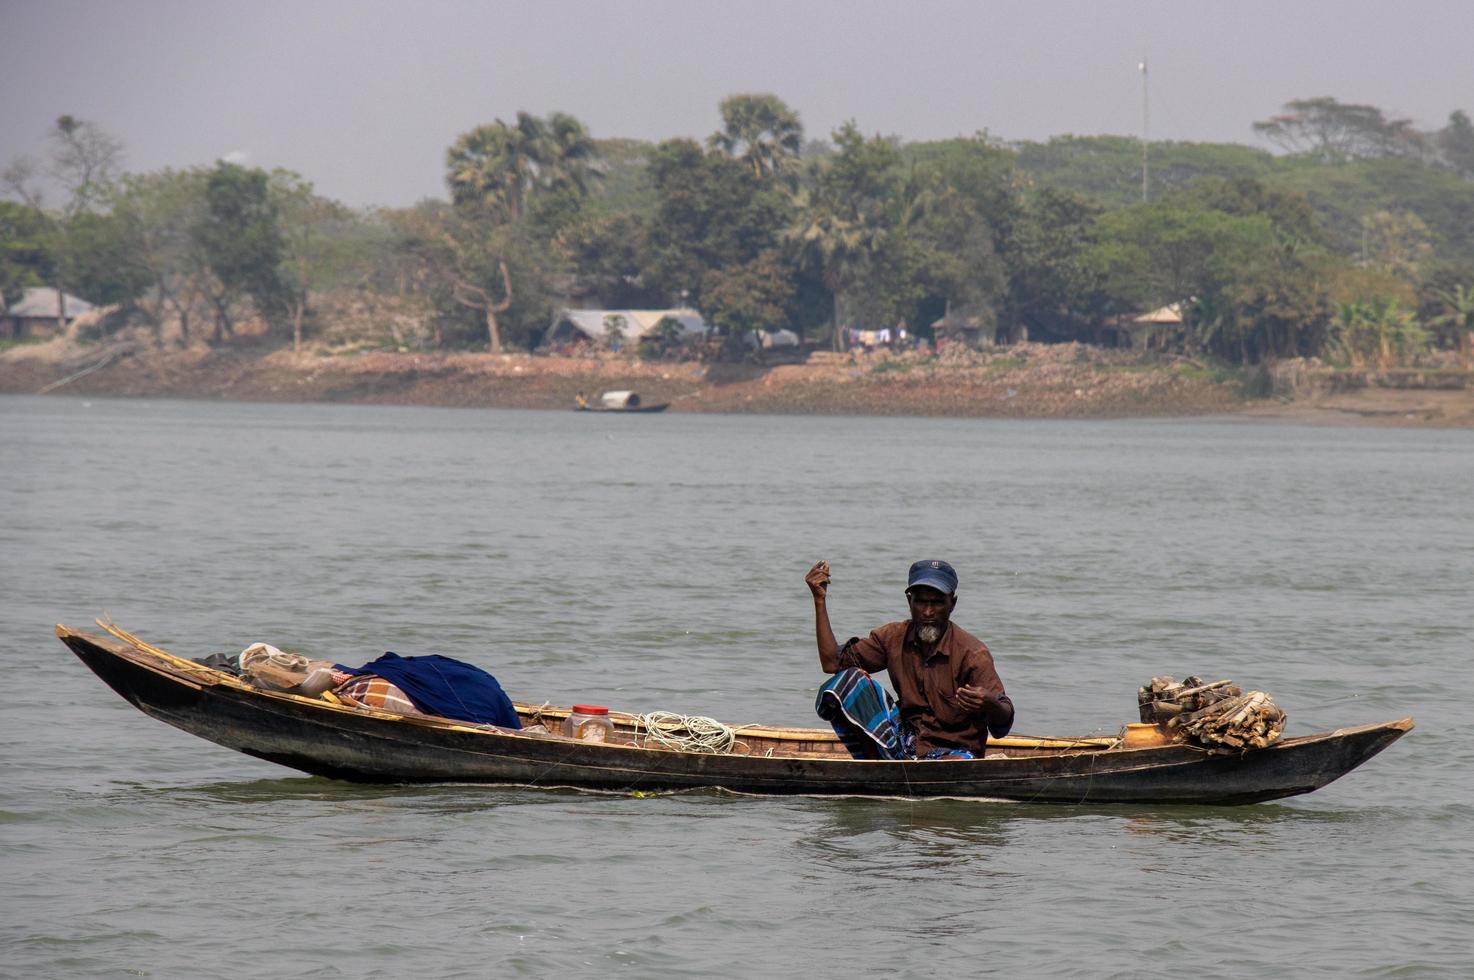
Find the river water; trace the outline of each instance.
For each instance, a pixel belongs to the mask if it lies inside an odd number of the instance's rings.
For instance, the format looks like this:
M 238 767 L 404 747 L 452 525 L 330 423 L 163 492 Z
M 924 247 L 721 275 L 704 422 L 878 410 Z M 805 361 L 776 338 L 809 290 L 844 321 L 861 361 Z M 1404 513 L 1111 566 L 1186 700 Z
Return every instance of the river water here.
M 1466 701 L 1474 633 L 1474 432 L 1305 427 L 1215 420 L 1063 422 L 552 413 L 0 397 L 0 641 L 9 675 L 0 725 L 0 975 L 20 977 L 967 976 L 1469 977 L 1474 974 L 1474 736 Z M 457 655 L 493 671 L 514 697 L 810 726 L 818 674 L 804 572 L 819 557 L 833 564 L 832 613 L 842 638 L 902 615 L 905 566 L 919 556 L 948 558 L 962 576 L 956 621 L 989 641 L 1026 734 L 1112 733 L 1135 716 L 1135 688 L 1155 674 L 1221 676 L 1273 693 L 1297 734 L 1413 714 L 1418 729 L 1358 770 L 1312 795 L 1244 808 L 1056 806 L 967 801 L 753 798 L 711 792 L 646 798 L 536 788 L 364 787 L 307 777 L 222 749 L 146 718 L 96 680 L 51 634 L 56 621 L 84 627 L 100 613 L 177 654 L 236 651 L 257 640 L 355 664 L 387 651 Z

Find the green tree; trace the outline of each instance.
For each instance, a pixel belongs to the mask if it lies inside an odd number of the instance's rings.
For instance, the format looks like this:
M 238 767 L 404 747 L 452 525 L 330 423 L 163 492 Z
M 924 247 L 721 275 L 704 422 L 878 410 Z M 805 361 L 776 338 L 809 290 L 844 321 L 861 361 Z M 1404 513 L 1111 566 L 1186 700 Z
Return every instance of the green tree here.
M 884 234 L 882 229 L 846 215 L 833 202 L 821 199 L 805 202 L 807 206 L 801 207 L 801 221 L 790 230 L 790 241 L 797 249 L 800 262 L 815 271 L 831 295 L 831 321 L 833 350 L 845 350 L 844 317 L 846 291 L 858 284 L 863 266 L 870 257 L 878 252 Z
M 1056 136 L 1043 143 L 1024 142 L 1013 145 L 1017 169 L 1035 186 L 1071 192 L 1114 208 L 1141 201 L 1141 144 L 1138 138 L 1118 136 Z M 1151 146 L 1151 181 L 1154 195 L 1192 186 L 1203 178 L 1236 179 L 1265 179 L 1275 170 L 1277 159 L 1264 149 L 1234 144 L 1152 141 Z
M 606 308 L 629 309 L 647 308 L 665 304 L 668 300 L 664 293 L 647 282 L 646 270 L 652 265 L 651 247 L 647 225 L 638 214 L 624 210 L 613 212 L 588 211 L 559 233 L 557 245 L 568 257 L 584 289 L 597 296 L 600 304 Z
M 1321 352 L 1326 342 L 1331 303 L 1326 285 L 1334 260 L 1308 236 L 1314 232 L 1293 199 L 1279 200 L 1255 187 L 1217 185 L 1202 194 L 1174 194 L 1167 199 L 1106 214 L 1097 221 L 1086 260 L 1098 276 L 1110 310 L 1121 315 L 1174 303 L 1182 311 L 1188 343 L 1242 364 L 1288 356 L 1312 356 Z M 1218 201 L 1233 212 L 1188 203 L 1195 199 Z
M 1451 113 L 1446 127 L 1437 134 L 1437 143 L 1444 162 L 1462 177 L 1474 179 L 1474 125 L 1465 111 L 1459 110 Z
M 1045 187 L 1025 196 L 1015 218 L 1010 222 L 998 247 L 1007 278 L 1001 320 L 1012 334 L 1024 330 L 1037 339 L 1076 340 L 1089 337 L 1094 323 L 1103 312 L 1098 274 L 1086 257 L 1092 245 L 1096 219 L 1103 212 L 1099 205 L 1076 193 Z
M 1464 370 L 1469 371 L 1474 360 L 1474 288 L 1468 288 L 1463 284 L 1456 284 L 1450 289 L 1437 291 L 1436 295 L 1443 305 L 1443 310 L 1430 320 L 1430 324 L 1449 340 L 1451 346 L 1459 350 L 1461 363 Z
M 151 278 L 141 262 L 127 222 L 116 211 L 101 213 L 88 211 L 74 216 L 67 225 L 68 280 L 78 294 L 97 304 L 117 304 L 131 308 L 151 284 Z
M 876 244 L 875 250 L 865 258 L 866 273 L 850 293 L 851 304 L 868 326 L 911 325 L 919 321 L 929 291 L 942 288 L 933 275 L 937 270 L 937 253 L 907 225 L 902 217 Z
M 895 140 L 878 136 L 867 140 L 851 120 L 833 134 L 836 152 L 819 163 L 812 188 L 799 199 L 799 219 L 790 227 L 786 238 L 796 248 L 800 263 L 815 271 L 831 294 L 833 343 L 836 352 L 845 349 L 844 331 L 847 295 L 854 292 L 883 250 L 896 217 L 892 204 L 901 185 L 900 156 Z
M 209 173 L 205 186 L 205 211 L 196 233 L 215 281 L 209 297 L 215 311 L 216 341 L 234 332 L 232 308 L 240 297 L 249 296 L 259 311 L 270 323 L 285 310 L 286 290 L 280 272 L 285 249 L 280 228 L 278 207 L 270 191 L 270 177 L 266 171 L 222 161 Z
M 279 218 L 282 233 L 284 290 L 288 316 L 291 322 L 294 352 L 301 352 L 304 325 L 310 314 L 313 293 L 340 284 L 352 266 L 358 241 L 352 235 L 354 216 L 344 205 L 317 195 L 311 183 L 294 173 L 278 170 L 271 175 L 270 190 Z
M 745 164 L 715 151 L 707 152 L 692 140 L 679 139 L 663 142 L 652 152 L 650 165 L 657 206 L 648 223 L 649 262 L 643 281 L 666 295 L 704 309 L 708 285 L 737 268 L 746 266 L 780 244 L 782 233 L 792 214 L 792 204 L 785 192 L 771 181 L 759 179 Z
M 730 336 L 740 336 L 755 330 L 772 330 L 786 322 L 786 309 L 794 294 L 794 284 L 790 267 L 778 249 L 770 249 L 761 253 L 750 262 L 724 269 L 713 270 L 707 275 L 702 308 L 707 320 Z
M 803 130 L 798 114 L 775 95 L 746 93 L 729 96 L 719 104 L 724 127 L 709 138 L 708 145 L 746 163 L 758 179 L 790 172 L 797 163 L 803 143 Z
M 31 206 L 11 201 L 0 200 L 0 300 L 9 305 L 18 300 L 26 287 L 41 286 L 52 279 L 55 257 L 52 251 L 45 216 Z
M 912 166 L 900 201 L 899 222 L 906 244 L 887 266 L 915 266 L 910 273 L 921 300 L 906 318 L 923 326 L 944 315 L 976 316 L 983 324 L 995 325 L 1006 287 L 1006 275 L 996 242 L 1016 223 L 1019 206 L 1012 155 L 989 139 L 984 133 L 970 139 L 955 139 L 906 148 L 904 154 Z
M 426 201 L 419 206 L 396 216 L 402 251 L 413 258 L 421 291 L 445 315 L 436 324 L 436 344 L 447 342 L 442 326 L 465 325 L 467 335 L 456 342 L 467 341 L 473 328 L 493 353 L 500 352 L 507 343 L 526 346 L 534 332 L 546 324 L 549 304 L 548 279 L 558 270 L 545 242 L 532 235 L 526 226 L 509 223 L 491 224 L 478 212 Z
M 539 162 L 550 153 L 545 122 L 529 113 L 519 112 L 513 125 L 502 121 L 480 126 L 458 137 L 446 153 L 447 181 L 453 204 L 463 208 L 471 207 L 486 212 L 503 211 L 509 220 L 516 222 L 522 218 L 527 196 L 536 190 L 539 180 Z
M 1332 336 L 1333 344 L 1350 362 L 1354 368 L 1360 369 L 1373 362 L 1379 370 L 1386 370 L 1396 363 L 1405 361 L 1426 343 L 1427 335 L 1411 311 L 1402 309 L 1397 300 L 1385 297 L 1373 297 L 1342 304 L 1337 308 Z
M 693 349 L 700 343 L 687 336 L 681 324 L 677 319 L 668 316 L 661 318 L 652 331 L 642 336 L 638 344 L 638 354 L 644 360 L 686 359 L 691 356 Z
M 454 301 L 483 314 L 490 352 L 500 353 L 503 345 L 500 315 L 516 311 L 520 292 L 524 301 L 541 293 L 538 289 L 514 291 L 513 282 L 521 278 L 515 269 L 541 266 L 544 276 L 555 261 L 554 239 L 558 231 L 572 223 L 598 172 L 596 147 L 581 123 L 572 116 L 556 112 L 545 120 L 520 111 L 513 125 L 499 120 L 459 136 L 446 153 L 447 181 L 456 215 L 441 221 L 432 239 L 449 250 L 448 276 Z M 540 253 L 541 263 L 524 261 L 531 253 Z
M 1179 191 L 1168 195 L 1165 200 L 1182 206 L 1204 208 L 1235 216 L 1262 215 L 1270 221 L 1279 239 L 1320 246 L 1328 245 L 1330 241 L 1311 202 L 1302 194 L 1293 190 L 1273 187 L 1258 179 L 1206 177 Z
M 96 221 L 83 217 L 96 215 L 111 193 L 123 156 L 122 143 L 95 123 L 67 114 L 59 117 L 48 134 L 49 154 L 44 163 L 25 157 L 11 161 L 0 175 L 0 184 L 34 210 L 42 219 L 42 234 L 46 251 L 52 256 L 47 278 L 57 292 L 59 325 L 64 328 L 67 321 L 63 294 L 78 287 L 73 280 L 79 266 L 87 267 L 92 276 L 101 277 L 101 270 L 86 249 L 107 246 L 106 230 Z M 60 185 L 65 195 L 59 209 L 47 208 L 41 179 L 44 175 Z M 115 281 L 108 286 L 125 289 L 125 282 Z M 78 225 L 79 234 L 73 237 L 73 225 Z
M 1421 158 L 1430 150 L 1428 138 L 1413 128 L 1411 120 L 1404 118 L 1388 118 L 1381 109 L 1368 105 L 1343 103 L 1331 97 L 1317 97 L 1289 101 L 1281 114 L 1252 124 L 1254 130 L 1291 153 L 1303 154 L 1323 162 L 1336 162 L 1349 159 L 1405 156 Z
M 566 191 L 583 197 L 597 174 L 597 149 L 582 123 L 568 114 L 552 113 L 546 120 L 521 111 L 512 125 L 500 120 L 476 128 L 458 137 L 446 153 L 447 181 L 454 204 L 487 213 L 503 212 L 507 220 L 520 223 L 534 200 Z
M 1310 357 L 1324 355 L 1329 338 L 1332 308 L 1326 281 L 1334 275 L 1337 260 L 1324 251 L 1290 241 L 1278 240 L 1240 255 L 1214 291 L 1207 293 L 1189 306 L 1197 321 L 1195 340 L 1212 353 L 1243 365 L 1293 356 Z
M 1362 254 L 1365 216 L 1381 211 L 1414 214 L 1426 225 L 1436 250 L 1432 258 L 1441 261 L 1474 261 L 1474 181 L 1463 179 L 1448 169 L 1413 160 L 1399 159 L 1360 160 L 1332 167 L 1289 157 L 1266 183 L 1304 195 L 1316 212 L 1318 223 L 1324 227 L 1337 250 L 1358 260 Z
M 604 334 L 601 339 L 604 346 L 613 351 L 619 351 L 625 340 L 628 323 L 627 319 L 622 314 L 612 313 L 604 316 L 603 320 Z
M 1103 278 L 1106 290 L 1121 301 L 1121 311 L 1189 301 L 1216 288 L 1229 268 L 1272 241 L 1269 222 L 1257 217 L 1241 218 L 1210 209 L 1183 208 L 1156 201 L 1105 214 L 1098 220 L 1090 259 Z
M 113 216 L 122 226 L 128 244 L 128 262 L 137 266 L 148 285 L 135 300 L 162 341 L 166 315 L 172 313 L 179 324 L 180 338 L 187 346 L 191 338 L 191 320 L 197 302 L 210 294 L 213 277 L 199 231 L 206 219 L 206 188 L 209 172 L 197 168 L 184 171 L 164 170 L 146 174 L 124 176 L 113 200 Z
M 1206 178 L 1168 197 L 1175 203 L 1214 210 L 1237 218 L 1257 217 L 1269 221 L 1270 238 L 1263 245 L 1235 255 L 1232 264 L 1225 268 L 1221 291 L 1205 293 L 1193 307 L 1201 323 L 1200 338 L 1212 352 L 1243 363 L 1288 356 L 1318 356 L 1324 352 L 1332 306 L 1326 283 L 1342 263 L 1328 252 L 1329 238 L 1310 202 L 1300 193 L 1271 186 L 1259 180 Z
M 550 114 L 546 122 L 547 142 L 551 148 L 539 163 L 542 179 L 548 190 L 555 191 L 571 191 L 581 198 L 589 194 L 594 183 L 602 178 L 602 167 L 597 146 L 584 125 L 577 118 L 565 113 L 555 112 Z
M 490 353 L 502 353 L 504 343 L 500 317 L 510 310 L 516 297 L 513 289 L 510 251 L 518 230 L 517 225 L 511 224 L 487 228 L 473 217 L 452 215 L 443 238 L 452 252 L 453 260 L 446 268 L 454 301 L 464 307 L 481 312 L 484 321 Z
M 1394 212 L 1382 210 L 1367 216 L 1362 221 L 1361 263 L 1391 272 L 1410 282 L 1417 282 L 1421 277 L 1420 268 L 1433 253 L 1430 229 L 1419 216 L 1411 212 Z

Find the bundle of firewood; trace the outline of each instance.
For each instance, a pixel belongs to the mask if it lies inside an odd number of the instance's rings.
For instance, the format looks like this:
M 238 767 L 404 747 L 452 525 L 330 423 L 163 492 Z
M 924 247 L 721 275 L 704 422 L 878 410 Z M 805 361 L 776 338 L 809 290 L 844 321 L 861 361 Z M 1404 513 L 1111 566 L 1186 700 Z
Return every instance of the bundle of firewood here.
M 1217 752 L 1241 752 L 1251 748 L 1263 748 L 1277 741 L 1283 733 L 1286 716 L 1267 693 L 1260 691 L 1245 692 L 1227 679 L 1205 684 L 1199 677 L 1190 676 L 1180 683 L 1170 676 L 1153 677 L 1150 684 L 1138 690 L 1141 721 L 1156 724 L 1176 733 L 1184 740 Z

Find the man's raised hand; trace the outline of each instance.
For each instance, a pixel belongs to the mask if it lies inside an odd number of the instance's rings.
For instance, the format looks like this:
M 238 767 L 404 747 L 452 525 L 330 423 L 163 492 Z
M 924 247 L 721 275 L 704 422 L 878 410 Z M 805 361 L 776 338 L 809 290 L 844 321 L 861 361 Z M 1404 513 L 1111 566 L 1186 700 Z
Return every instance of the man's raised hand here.
M 805 581 L 815 599 L 825 598 L 831 580 L 830 569 L 827 561 L 819 560 L 807 573 Z

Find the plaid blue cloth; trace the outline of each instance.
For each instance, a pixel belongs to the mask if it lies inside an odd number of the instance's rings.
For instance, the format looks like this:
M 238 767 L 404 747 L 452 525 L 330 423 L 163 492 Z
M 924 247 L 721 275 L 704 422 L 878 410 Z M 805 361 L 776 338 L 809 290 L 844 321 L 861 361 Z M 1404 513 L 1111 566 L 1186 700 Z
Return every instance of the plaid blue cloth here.
M 863 669 L 846 667 L 820 687 L 815 704 L 817 714 L 831 724 L 837 736 L 855 759 L 908 760 L 915 759 L 915 736 L 903 722 L 899 709 L 890 693 Z M 923 759 L 974 759 L 973 753 L 967 750 L 942 748 L 928 752 Z
M 847 668 L 834 675 L 818 691 L 815 708 L 819 716 L 830 722 L 837 736 L 854 758 L 896 760 L 910 758 L 903 745 L 901 720 L 899 710 L 889 692 L 861 668 Z

